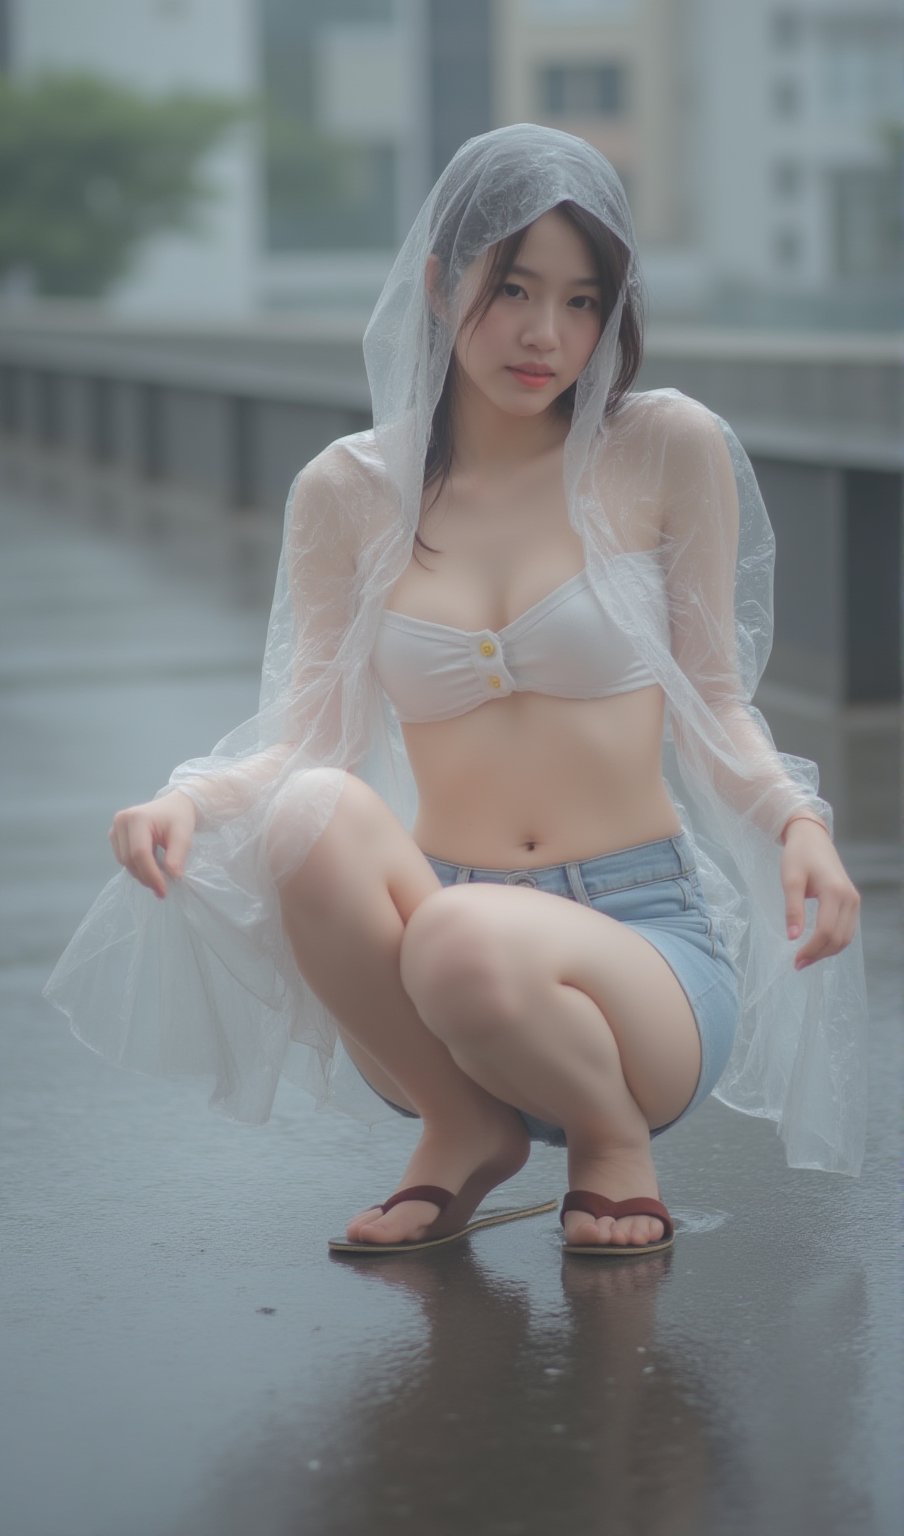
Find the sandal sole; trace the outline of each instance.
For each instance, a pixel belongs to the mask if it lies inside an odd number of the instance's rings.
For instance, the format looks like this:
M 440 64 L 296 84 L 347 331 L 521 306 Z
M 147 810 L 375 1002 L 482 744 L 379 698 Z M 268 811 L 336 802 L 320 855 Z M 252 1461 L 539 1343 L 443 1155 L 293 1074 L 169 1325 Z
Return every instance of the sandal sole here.
M 391 1244 L 382 1243 L 352 1242 L 346 1239 L 328 1238 L 328 1248 L 335 1253 L 374 1254 L 398 1253 L 422 1250 L 443 1245 L 457 1240 L 479 1229 L 549 1212 L 557 1208 L 558 1200 L 553 1200 L 536 1205 L 493 1212 L 470 1222 L 456 1232 L 437 1238 Z
M 600 1257 L 634 1257 L 662 1251 L 671 1248 L 676 1240 L 672 1238 L 643 1245 L 579 1245 L 566 1243 L 562 1244 L 562 1252 Z

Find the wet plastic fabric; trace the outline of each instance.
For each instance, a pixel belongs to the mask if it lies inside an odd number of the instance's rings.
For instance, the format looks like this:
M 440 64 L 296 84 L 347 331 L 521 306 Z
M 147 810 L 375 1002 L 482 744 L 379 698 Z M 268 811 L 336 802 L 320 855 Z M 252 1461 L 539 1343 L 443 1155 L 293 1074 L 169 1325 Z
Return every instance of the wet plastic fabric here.
M 289 491 L 257 713 L 218 742 L 209 755 L 179 764 L 158 796 L 178 787 L 191 796 L 201 815 L 182 879 L 168 877 L 165 902 L 121 869 L 88 911 L 43 989 L 85 1043 L 125 1066 L 162 1074 L 196 1073 L 213 1080 L 211 1105 L 241 1122 L 266 1121 L 281 1073 L 310 1090 L 316 1101 L 370 1124 L 393 1115 L 362 1082 L 341 1045 L 333 1018 L 300 976 L 281 923 L 277 884 L 298 869 L 329 820 L 348 769 L 371 784 L 410 831 L 418 799 L 400 727 L 370 663 L 381 608 L 412 555 L 429 434 L 456 330 L 488 247 L 566 199 L 593 213 L 633 252 L 628 277 L 577 388 L 563 471 L 570 522 L 582 537 L 591 585 L 666 693 L 663 777 L 693 847 L 705 893 L 738 972 L 743 1010 L 736 1045 L 714 1095 L 729 1107 L 775 1121 L 790 1165 L 859 1175 L 865 1137 L 867 1004 L 860 930 L 842 952 L 795 973 L 792 957 L 813 929 L 817 903 L 810 899 L 802 939 L 788 941 L 780 871 L 782 827 L 795 811 L 810 810 L 832 828 L 832 807 L 819 796 L 816 764 L 776 750 L 766 720 L 751 702 L 772 647 L 774 538 L 749 460 L 731 428 L 705 406 L 671 389 L 632 394 L 608 417 L 606 407 L 619 359 L 618 330 L 626 293 L 641 293 L 630 212 L 612 166 L 584 140 L 526 123 L 490 132 L 464 144 L 430 193 L 388 276 L 363 340 L 375 426 L 331 443 L 299 472 Z M 661 598 L 646 561 L 611 561 L 638 546 L 639 508 L 665 511 L 659 550 L 670 604 L 668 634 L 655 617 Z M 429 251 L 439 253 L 447 274 L 444 316 L 426 302 L 424 276 Z

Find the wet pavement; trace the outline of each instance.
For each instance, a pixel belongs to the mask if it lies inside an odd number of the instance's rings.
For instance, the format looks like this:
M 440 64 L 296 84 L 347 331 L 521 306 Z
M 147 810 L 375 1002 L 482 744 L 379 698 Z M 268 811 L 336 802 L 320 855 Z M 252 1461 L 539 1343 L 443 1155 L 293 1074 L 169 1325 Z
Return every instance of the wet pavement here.
M 477 1233 L 442 1250 L 356 1262 L 329 1255 L 325 1244 L 352 1213 L 394 1186 L 418 1135 L 407 1120 L 369 1128 L 314 1108 L 307 1094 L 282 1083 L 268 1124 L 248 1129 L 209 1113 L 203 1089 L 124 1073 L 79 1045 L 39 990 L 86 908 L 117 868 L 106 835 L 114 810 L 152 796 L 176 762 L 201 752 L 255 708 L 267 607 L 244 599 L 242 559 L 223 542 L 208 574 L 176 544 L 163 549 L 7 489 L 3 494 L 0 612 L 3 753 L 0 972 L 3 1018 L 2 1500 L 4 1536 L 356 1536 L 382 1529 L 440 1536 L 568 1536 L 898 1533 L 902 1503 L 901 1157 L 902 911 L 901 888 L 855 847 L 838 847 L 860 889 L 871 1014 L 871 1111 L 867 1156 L 859 1179 L 788 1169 L 773 1124 L 739 1115 L 712 1099 L 654 1146 L 661 1191 L 679 1230 L 673 1250 L 641 1260 L 603 1262 L 563 1256 L 556 1212 Z M 566 1153 L 535 1145 L 528 1165 L 486 1204 L 562 1199 Z

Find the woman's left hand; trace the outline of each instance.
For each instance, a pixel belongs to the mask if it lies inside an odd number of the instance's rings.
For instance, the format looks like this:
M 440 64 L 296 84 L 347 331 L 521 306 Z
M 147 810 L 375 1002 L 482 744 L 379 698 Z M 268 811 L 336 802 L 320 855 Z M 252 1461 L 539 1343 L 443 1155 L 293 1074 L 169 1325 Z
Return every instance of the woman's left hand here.
M 817 927 L 795 958 L 795 969 L 799 970 L 814 962 L 836 954 L 850 943 L 856 931 L 861 903 L 860 894 L 847 875 L 828 832 L 811 821 L 801 820 L 791 824 L 786 833 L 781 862 L 781 879 L 786 901 L 786 920 L 789 939 L 796 939 L 803 930 L 805 919 L 805 898 L 818 899 Z

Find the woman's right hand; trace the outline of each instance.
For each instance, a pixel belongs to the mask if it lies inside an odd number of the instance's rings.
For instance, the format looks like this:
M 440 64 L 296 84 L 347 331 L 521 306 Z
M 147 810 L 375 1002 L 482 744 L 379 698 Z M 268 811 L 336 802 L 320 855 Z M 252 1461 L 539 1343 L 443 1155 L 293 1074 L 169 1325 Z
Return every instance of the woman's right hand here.
M 164 869 L 172 876 L 181 876 L 197 821 L 196 807 L 189 796 L 177 789 L 152 801 L 116 811 L 108 835 L 116 858 L 139 882 L 148 887 L 161 899 L 167 894 L 163 872 L 155 857 L 155 846 L 162 845 L 166 851 Z

